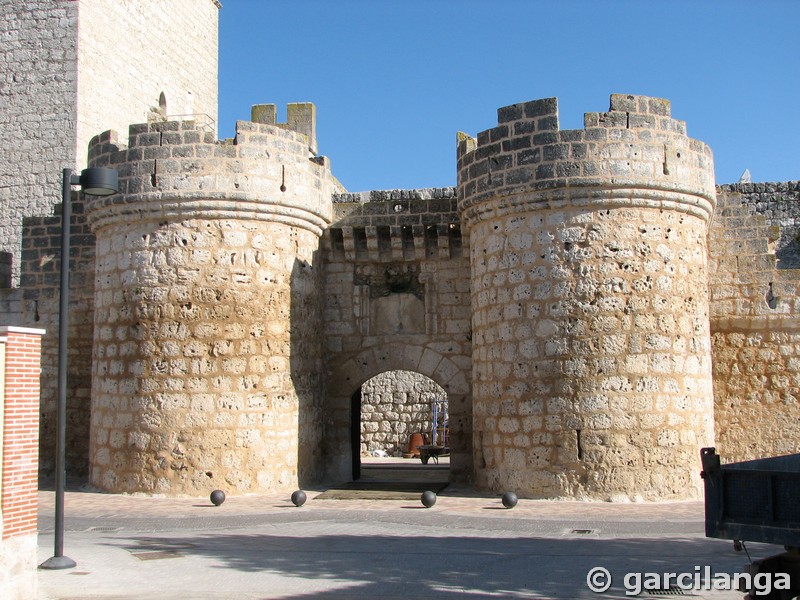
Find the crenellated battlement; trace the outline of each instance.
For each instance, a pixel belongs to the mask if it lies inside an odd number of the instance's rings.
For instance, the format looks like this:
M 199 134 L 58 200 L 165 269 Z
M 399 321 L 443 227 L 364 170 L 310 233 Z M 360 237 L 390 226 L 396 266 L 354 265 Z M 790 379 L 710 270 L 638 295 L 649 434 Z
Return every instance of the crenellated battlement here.
M 557 99 L 551 98 L 500 108 L 496 127 L 459 141 L 458 204 L 469 245 L 471 263 L 474 463 L 478 485 L 489 490 L 514 489 L 538 497 L 584 496 L 599 498 L 636 493 L 645 498 L 691 497 L 700 491 L 699 477 L 684 468 L 713 435 L 706 259 L 707 228 L 715 201 L 712 155 L 707 146 L 686 136 L 684 123 L 671 118 L 669 102 L 658 98 L 612 95 L 609 112 L 586 114 L 583 130 L 559 130 Z M 643 393 L 661 407 L 655 417 L 651 405 L 641 401 Z
M 219 141 L 192 122 L 160 122 L 130 126 L 127 147 L 110 131 L 92 140 L 90 164 L 118 169 L 120 193 L 85 201 L 85 215 L 96 236 L 94 270 L 94 330 L 98 359 L 93 365 L 92 416 L 94 421 L 89 450 L 92 484 L 107 491 L 200 494 L 209 485 L 239 492 L 296 488 L 303 477 L 317 478 L 322 400 L 318 376 L 323 370 L 319 331 L 323 331 L 320 238 L 332 221 L 332 195 L 340 188 L 325 157 L 319 157 L 309 148 L 313 127 L 313 105 L 300 105 L 290 112 L 290 127 L 269 123 L 238 121 L 234 139 Z M 135 443 L 119 445 L 116 439 L 136 439 Z M 117 352 L 125 344 L 124 357 Z
M 421 261 L 432 258 L 445 259 L 460 257 L 466 241 L 462 238 L 461 229 L 454 188 L 426 188 L 413 190 L 375 190 L 368 192 L 335 194 L 333 198 L 334 208 L 334 221 L 323 237 L 325 247 L 332 257 L 350 262 Z
M 609 112 L 586 112 L 583 130 L 559 130 L 557 98 L 549 98 L 503 107 L 498 110 L 498 126 L 479 133 L 476 138 L 459 133 L 457 156 L 460 206 L 466 211 L 492 198 L 531 192 L 548 191 L 548 200 L 555 194 L 575 197 L 579 190 L 594 194 L 599 189 L 635 189 L 662 190 L 684 194 L 688 209 L 701 212 L 708 218 L 713 210 L 714 192 L 713 156 L 707 144 L 687 137 L 685 123 L 671 118 L 670 101 L 642 96 L 614 94 L 611 98 Z
M 86 209 L 93 227 L 133 217 L 161 219 L 166 215 L 185 217 L 193 211 L 203 211 L 206 216 L 214 214 L 220 218 L 278 219 L 285 222 L 304 223 L 319 235 L 331 220 L 331 194 L 342 189 L 331 173 L 328 160 L 312 152 L 314 113 L 313 104 L 290 105 L 290 123 L 286 125 L 259 122 L 237 121 L 235 138 L 217 141 L 212 133 L 205 131 L 192 121 L 172 121 L 130 125 L 127 145 L 120 144 L 117 133 L 108 131 L 94 138 L 90 143 L 89 158 L 91 166 L 111 166 L 119 171 L 120 193 L 111 197 L 91 199 Z M 260 111 L 255 111 L 259 119 L 268 120 Z
M 269 125 L 299 133 L 307 137 L 309 151 L 313 154 L 317 154 L 316 127 L 316 111 L 314 103 L 288 103 L 287 108 L 287 123 L 281 123 L 277 122 L 277 106 L 273 104 L 267 104 L 253 105 L 251 109 L 251 122 Z
M 108 491 L 198 495 L 216 487 L 237 493 L 288 491 L 309 482 L 347 479 L 365 442 L 350 437 L 381 421 L 373 442 L 399 447 L 410 427 L 396 407 L 417 404 L 411 394 L 361 392 L 362 414 L 354 406 L 355 393 L 378 372 L 410 370 L 435 381 L 447 396 L 452 479 L 497 492 L 512 489 L 522 497 L 638 500 L 692 498 L 702 489 L 698 473 L 688 468 L 701 448 L 720 443 L 744 460 L 756 452 L 793 451 L 798 429 L 795 377 L 800 339 L 798 288 L 798 184 L 735 184 L 715 189 L 711 150 L 692 138 L 665 99 L 614 94 L 607 112 L 585 112 L 583 129 L 561 131 L 556 97 L 500 107 L 496 125 L 474 136 L 458 133 L 458 187 L 346 192 L 333 176 L 327 158 L 317 155 L 315 107 L 303 102 L 288 105 L 286 123 L 278 123 L 276 104 L 253 105 L 250 121 L 238 121 L 232 139 L 217 140 L 203 122 L 167 120 L 129 126 L 127 138 L 108 130 L 91 141 L 88 165 L 117 168 L 121 193 L 106 197 L 81 197 L 74 205 L 72 279 L 82 287 L 73 297 L 80 376 L 84 378 L 83 434 L 92 485 Z M 54 216 L 26 219 L 21 298 L 43 323 L 56 323 Z M 741 407 L 769 435 L 755 445 L 742 443 Z M 10 280 L 9 257 L 0 255 L 0 282 Z

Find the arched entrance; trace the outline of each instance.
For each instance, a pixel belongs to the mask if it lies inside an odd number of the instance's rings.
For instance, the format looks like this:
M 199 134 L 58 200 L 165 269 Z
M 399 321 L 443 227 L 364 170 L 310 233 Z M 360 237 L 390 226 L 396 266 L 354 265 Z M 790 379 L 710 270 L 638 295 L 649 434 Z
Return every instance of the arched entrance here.
M 447 473 L 450 480 L 465 483 L 472 480 L 472 416 L 469 358 L 457 351 L 458 345 L 426 341 L 419 345 L 397 342 L 384 343 L 379 347 L 369 347 L 353 353 L 341 353 L 330 361 L 325 408 L 326 419 L 324 449 L 327 460 L 327 479 L 332 482 L 352 481 L 363 476 L 361 426 L 365 406 L 373 406 L 364 401 L 362 387 L 375 377 L 387 372 L 408 371 L 432 380 L 444 393 L 447 405 L 447 443 L 450 449 L 449 469 Z M 390 440 L 397 445 L 398 434 L 387 431 Z M 429 436 L 432 420 L 432 414 L 426 426 Z M 391 451 L 402 450 L 403 443 L 407 444 L 408 436 L 405 441 Z M 416 463 L 423 465 L 418 457 Z
M 408 481 L 416 478 L 429 481 L 449 481 L 450 449 L 449 405 L 447 391 L 430 378 L 414 371 L 393 370 L 378 374 L 364 382 L 351 398 L 351 454 L 353 458 L 353 479 L 384 481 Z

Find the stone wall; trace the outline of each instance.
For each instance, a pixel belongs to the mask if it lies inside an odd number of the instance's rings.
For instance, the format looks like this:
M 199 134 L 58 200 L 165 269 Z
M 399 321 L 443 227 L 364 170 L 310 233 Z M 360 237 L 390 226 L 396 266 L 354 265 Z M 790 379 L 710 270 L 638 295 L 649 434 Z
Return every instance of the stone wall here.
M 2 98 L 3 109 L 0 113 L 0 189 L 0 204 L 3 208 L 3 218 L 0 222 L 0 249 L 13 255 L 13 285 L 19 285 L 21 234 L 24 217 L 51 215 L 53 206 L 61 199 L 62 169 L 77 164 L 75 136 L 77 116 L 77 101 L 78 3 L 70 0 L 30 0 L 0 3 L 0 35 L 3 40 L 2 65 L 3 69 Z M 19 322 L 15 316 L 6 322 Z
M 17 0 L 0 4 L 0 31 L 3 41 L 3 110 L 0 116 L 0 153 L 4 158 L 0 167 L 0 202 L 6 209 L 0 228 L 0 249 L 13 254 L 13 285 L 19 284 L 21 229 L 25 217 L 50 215 L 61 197 L 62 168 L 84 168 L 89 139 L 105 129 L 127 130 L 128 123 L 146 121 L 152 107 L 158 108 L 162 91 L 167 99 L 167 114 L 207 113 L 209 128 L 214 133 L 217 115 L 218 21 L 219 2 L 212 0 L 128 0 L 109 2 L 105 0 Z
M 0 320 L 48 328 L 42 351 L 41 466 L 51 467 L 55 403 L 61 168 L 81 166 L 88 139 L 102 129 L 128 130 L 130 148 L 108 133 L 92 139 L 90 164 L 120 169 L 121 194 L 88 203 L 73 194 L 67 458 L 71 474 L 86 474 L 91 439 L 92 482 L 113 491 L 200 493 L 218 485 L 234 492 L 287 490 L 303 481 L 346 479 L 357 455 L 391 441 L 395 452 L 410 427 L 425 428 L 426 422 L 379 405 L 420 407 L 425 376 L 449 399 L 453 479 L 530 496 L 663 498 L 697 494 L 697 449 L 715 442 L 710 404 L 711 328 L 717 446 L 730 461 L 798 450 L 798 414 L 798 235 L 800 183 L 725 186 L 707 239 L 706 223 L 715 206 L 711 150 L 688 136 L 664 99 L 613 95 L 609 112 L 587 113 L 583 130 L 560 131 L 555 98 L 501 107 L 497 126 L 458 143 L 458 188 L 343 193 L 325 158 L 316 156 L 315 109 L 309 104 L 289 105 L 287 123 L 277 123 L 274 105 L 257 105 L 232 140 L 215 141 L 218 1 L 212 0 L 55 0 L 0 3 L 0 31 L 5 42 L 0 190 L 7 217 L 0 226 L 0 287 Z M 400 370 L 417 374 L 395 386 L 402 402 L 381 396 L 389 381 L 373 377 Z M 351 400 L 360 389 L 364 429 L 379 429 L 361 443 L 341 444 L 362 428 Z M 165 120 L 167 114 L 207 114 Z
M 25 218 L 23 227 L 21 287 L 16 291 L 21 298 L 22 314 L 25 321 L 47 330 L 42 347 L 42 380 L 40 410 L 40 468 L 42 475 L 49 478 L 53 473 L 55 456 L 58 349 L 61 255 L 61 215 Z M 83 196 L 75 190 L 72 194 L 72 214 L 70 226 L 70 242 L 67 371 L 69 401 L 67 405 L 66 456 L 67 470 L 71 476 L 85 477 L 88 471 L 88 445 L 90 410 L 93 304 L 95 256 L 95 238 L 85 220 Z
M 459 142 L 459 204 L 470 238 L 472 289 L 475 472 L 478 486 L 498 492 L 509 489 L 531 497 L 656 498 L 692 497 L 702 493 L 698 471 L 692 468 L 702 447 L 713 442 L 710 341 L 708 331 L 706 227 L 714 205 L 713 162 L 709 148 L 685 136 L 685 124 L 671 119 L 669 102 L 660 99 L 612 95 L 609 113 L 587 113 L 584 131 L 559 131 L 556 99 L 547 99 L 498 109 L 498 127 Z
M 109 491 L 199 495 L 220 487 L 232 493 L 288 491 L 320 478 L 322 425 L 321 266 L 318 250 L 320 234 L 330 221 L 330 198 L 337 185 L 325 159 L 309 152 L 314 143 L 307 135 L 276 124 L 238 122 L 236 141 L 216 143 L 212 135 L 185 121 L 132 126 L 128 149 L 117 145 L 109 132 L 95 139 L 89 156 L 94 166 L 113 165 L 120 171 L 120 194 L 87 202 L 86 213 L 97 239 L 90 471 L 90 483 Z
M 800 269 L 800 181 L 790 181 L 792 182 L 735 184 L 720 187 L 720 193 L 727 195 L 737 195 L 746 211 L 746 215 L 762 215 L 768 228 L 765 238 L 770 240 L 770 246 L 776 257 L 776 269 Z
M 172 493 L 202 493 L 219 487 L 232 491 L 288 490 L 298 485 L 298 440 L 304 439 L 312 449 L 320 441 L 299 428 L 301 417 L 312 423 L 320 418 L 314 404 L 320 382 L 307 376 L 309 388 L 294 380 L 305 370 L 318 373 L 319 352 L 299 339 L 300 324 L 289 324 L 295 318 L 317 328 L 320 320 L 314 309 L 313 284 L 301 278 L 313 269 L 316 237 L 310 232 L 289 230 L 273 224 L 196 218 L 157 226 L 147 222 L 103 228 L 99 242 L 91 461 L 91 483 L 108 491 Z M 146 270 L 146 264 L 171 265 L 167 270 Z M 304 261 L 306 265 L 295 270 L 295 261 Z
M 7 289 L 11 287 L 12 275 L 13 255 L 8 252 L 0 252 L 0 289 Z
M 373 377 L 361 386 L 361 456 L 368 456 L 374 451 L 383 451 L 392 456 L 401 456 L 407 452 L 410 436 L 415 433 L 424 433 L 432 442 L 433 414 L 433 403 L 447 398 L 447 394 L 443 388 L 428 378 L 408 371 L 391 371 Z M 446 413 L 439 418 L 439 429 L 446 417 Z
M 790 267 L 796 264 L 798 226 L 800 220 L 799 183 L 792 182 L 777 184 L 746 184 L 720 187 L 719 201 L 710 232 L 710 258 L 711 326 L 713 347 L 715 411 L 718 453 L 729 462 L 800 452 L 800 271 Z
M 58 275 L 60 268 L 60 212 L 62 169 L 85 167 L 89 139 L 101 131 L 115 127 L 127 131 L 129 123 L 163 117 L 150 110 L 159 107 L 159 95 L 164 92 L 168 114 L 206 113 L 204 127 L 214 135 L 217 110 L 218 1 L 212 0 L 125 0 L 117 3 L 103 0 L 28 0 L 0 3 L 0 31 L 4 41 L 3 64 L 5 75 L 0 133 L 0 203 L 4 208 L 4 218 L 0 224 L 0 251 L 4 251 L 0 286 L 16 286 L 12 289 L 0 289 L 0 322 L 47 328 L 43 342 L 41 438 L 42 473 L 51 474 L 53 456 L 58 316 Z M 68 468 L 71 474 L 84 476 L 87 471 L 94 267 L 94 238 L 83 219 L 81 198 L 75 193 L 73 199 L 69 350 Z
M 0 289 L 0 322 L 4 323 L 15 322 L 22 322 L 21 316 L 23 313 L 23 303 L 21 290 L 17 287 L 12 289 Z
M 87 149 L 92 137 L 105 130 L 126 131 L 130 123 L 146 122 L 148 118 L 177 120 L 177 115 L 195 115 L 187 118 L 200 122 L 212 133 L 216 133 L 218 94 L 218 23 L 220 4 L 217 0 L 79 0 L 78 81 L 76 151 L 79 169 L 85 166 Z

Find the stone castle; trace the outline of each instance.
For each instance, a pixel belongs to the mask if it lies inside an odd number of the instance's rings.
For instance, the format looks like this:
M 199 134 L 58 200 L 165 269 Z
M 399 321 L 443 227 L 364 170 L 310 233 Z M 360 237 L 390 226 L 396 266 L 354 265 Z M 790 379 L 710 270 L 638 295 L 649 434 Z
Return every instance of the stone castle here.
M 695 498 L 700 492 L 699 448 L 713 445 L 730 461 L 798 451 L 800 444 L 800 235 L 800 182 L 715 185 L 712 149 L 691 137 L 666 100 L 614 93 L 607 112 L 588 112 L 581 130 L 560 130 L 554 97 L 499 108 L 496 125 L 475 136 L 457 135 L 457 187 L 348 193 L 317 148 L 315 107 L 308 103 L 289 104 L 286 123 L 279 123 L 275 105 L 256 105 L 231 140 L 216 140 L 216 105 L 216 27 L 219 4 L 211 0 L 119 2 L 118 27 L 172 41 L 163 45 L 135 44 L 136 35 L 117 36 L 124 49 L 99 48 L 93 23 L 106 23 L 111 6 L 98 0 L 26 1 L 0 28 L 21 48 L 5 55 L 11 99 L 1 142 L 8 157 L 0 193 L 11 220 L 0 231 L 6 270 L 0 304 L 0 323 L 45 328 L 42 390 L 41 465 L 52 469 L 58 300 L 60 168 L 103 165 L 119 170 L 120 193 L 104 198 L 76 197 L 72 226 L 68 469 L 103 491 L 202 495 L 217 487 L 232 493 L 288 491 L 313 483 L 347 481 L 357 473 L 360 453 L 378 441 L 400 447 L 410 430 L 431 427 L 421 397 L 446 394 L 452 479 L 496 492 L 512 490 L 525 497 L 613 499 Z M 433 381 L 436 387 L 393 393 L 373 384 L 375 376 L 408 371 Z M 85 98 L 107 78 L 119 82 L 118 72 L 139 73 L 131 90 L 114 86 L 102 103 Z M 45 46 L 27 51 L 26 39 L 44 32 Z M 42 118 L 51 104 L 66 118 Z M 177 117 L 169 108 L 173 98 L 182 98 Z M 207 61 L 186 51 L 201 47 Z

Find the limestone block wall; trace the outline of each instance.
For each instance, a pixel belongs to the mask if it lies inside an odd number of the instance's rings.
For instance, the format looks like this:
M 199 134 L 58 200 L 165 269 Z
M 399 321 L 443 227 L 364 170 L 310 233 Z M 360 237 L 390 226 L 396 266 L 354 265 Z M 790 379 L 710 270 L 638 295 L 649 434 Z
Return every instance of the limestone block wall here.
M 212 0 L 125 0 L 117 3 L 100 0 L 17 0 L 0 4 L 0 31 L 3 41 L 3 109 L 0 118 L 0 204 L 5 208 L 0 228 L 0 246 L 4 259 L 0 287 L 14 287 L 0 292 L 0 322 L 47 328 L 43 349 L 41 464 L 43 474 L 51 474 L 56 387 L 55 365 L 58 330 L 58 290 L 61 183 L 63 167 L 84 168 L 90 138 L 105 129 L 127 129 L 129 123 L 147 120 L 153 107 L 158 108 L 161 92 L 165 93 L 167 114 L 204 113 L 204 129 L 214 133 L 217 108 L 218 1 Z M 87 471 L 92 325 L 94 238 L 83 219 L 81 199 L 75 194 L 72 228 L 69 384 L 67 462 L 69 473 L 83 477 Z
M 455 189 L 436 189 L 379 191 L 334 195 L 334 221 L 323 238 L 326 258 L 324 312 L 328 383 L 325 426 L 325 453 L 330 456 L 329 477 L 340 480 L 352 476 L 353 448 L 349 445 L 353 424 L 351 398 L 369 379 L 384 372 L 398 370 L 411 371 L 428 377 L 445 390 L 449 401 L 451 433 L 451 478 L 466 481 L 472 477 L 471 443 L 472 405 L 470 390 L 471 331 L 470 327 L 468 241 L 462 233 L 456 207 Z
M 768 228 L 764 239 L 768 240 L 770 251 L 775 254 L 775 267 L 779 269 L 800 269 L 800 181 L 789 181 L 791 182 L 737 184 L 721 186 L 719 190 L 727 195 L 735 196 L 747 213 L 740 214 L 741 218 L 760 215 Z M 734 220 L 733 225 L 738 226 Z
M 19 285 L 21 231 L 24 217 L 50 215 L 54 204 L 60 201 L 62 168 L 74 165 L 77 161 L 75 138 L 77 115 L 77 93 L 78 3 L 66 0 L 28 0 L 0 3 L 0 35 L 3 39 L 2 68 L 2 109 L 0 113 L 0 185 L 0 203 L 3 207 L 3 218 L 0 222 L 0 249 L 13 255 L 13 286 Z M 13 318 L 8 322 L 20 322 Z
M 706 248 L 707 225 L 715 200 L 712 153 L 704 144 L 686 137 L 684 123 L 671 119 L 669 102 L 659 99 L 613 94 L 609 113 L 587 113 L 584 131 L 559 131 L 556 99 L 547 99 L 500 108 L 497 127 L 459 142 L 459 207 L 469 233 L 472 277 L 474 461 L 478 486 L 498 492 L 511 489 L 530 497 L 655 498 L 693 497 L 701 492 L 697 466 L 700 448 L 713 442 L 713 428 Z
M 719 201 L 710 232 L 710 259 L 711 326 L 713 345 L 715 413 L 718 451 L 726 461 L 739 461 L 800 452 L 800 272 L 795 268 L 785 268 L 794 264 L 800 211 L 800 183 L 792 182 L 779 184 L 750 184 L 722 186 L 718 195 Z
M 11 287 L 12 271 L 13 257 L 11 253 L 7 252 L 0 252 L 0 289 L 6 289 Z
M 217 115 L 218 27 L 219 2 L 210 0 L 17 0 L 0 5 L 0 31 L 3 41 L 3 109 L 0 118 L 0 152 L 4 158 L 0 167 L 0 202 L 5 208 L 0 230 L 0 249 L 13 255 L 13 285 L 19 285 L 21 232 L 24 217 L 49 215 L 60 200 L 62 168 L 85 168 L 88 143 L 93 136 L 109 128 L 124 131 L 129 123 L 145 121 L 152 108 L 158 109 L 160 96 L 164 93 L 167 114 L 206 113 L 209 130 L 214 132 Z
M 120 172 L 120 194 L 90 201 L 86 213 L 97 237 L 90 471 L 90 483 L 108 491 L 198 495 L 220 487 L 232 493 L 290 490 L 319 477 L 322 414 L 321 271 L 318 249 L 321 232 L 330 221 L 330 197 L 335 185 L 325 159 L 311 155 L 309 136 L 273 125 L 238 122 L 236 140 L 215 144 L 212 134 L 193 127 L 191 123 L 168 122 L 130 127 L 129 148 L 119 148 L 108 133 L 95 140 L 89 157 L 94 165 L 114 165 Z
M 18 287 L 13 289 L 0 289 L 0 322 L 6 323 L 20 321 L 19 317 L 22 313 L 22 294 Z
M 8 252 L 0 251 L 0 322 L 5 323 L 16 322 L 20 322 L 16 316 L 22 312 L 22 305 L 20 289 L 11 289 L 13 257 L 12 253 Z
M 51 215 L 25 217 L 22 224 L 20 287 L 0 291 L 0 323 L 17 322 L 47 330 L 42 340 L 41 366 L 43 378 L 41 384 L 39 455 L 40 474 L 46 479 L 52 479 L 55 455 L 55 440 L 59 314 L 59 294 L 61 259 L 61 204 L 51 208 Z M 68 318 L 68 391 L 66 445 L 66 466 L 69 476 L 85 477 L 88 471 L 88 443 L 90 400 L 95 248 L 95 238 L 85 219 L 83 197 L 78 191 L 73 191 L 70 230 L 70 290 Z
M 212 133 L 216 132 L 218 96 L 218 24 L 220 3 L 216 0 L 79 0 L 79 32 L 77 62 L 78 79 L 76 153 L 79 168 L 86 164 L 86 154 L 91 138 L 105 130 L 125 131 L 130 123 L 145 122 L 157 110 L 162 116 L 198 115 L 191 119 L 203 124 Z
M 446 391 L 432 380 L 417 373 L 405 371 L 391 371 L 374 376 L 361 386 L 361 456 L 368 456 L 374 451 L 381 450 L 392 456 L 401 456 L 407 451 L 409 439 L 412 434 L 420 432 L 428 435 L 430 442 L 433 425 L 433 403 L 447 397 Z M 440 429 L 447 414 L 439 419 Z
M 40 472 L 44 478 L 52 478 L 55 460 L 58 353 L 59 295 L 61 260 L 61 218 L 59 205 L 54 216 L 31 217 L 24 219 L 22 247 L 22 268 L 19 294 L 25 322 L 48 330 L 42 341 L 42 375 L 40 413 Z M 88 471 L 88 446 L 90 410 L 91 368 L 95 249 L 95 238 L 86 222 L 82 194 L 76 191 L 72 194 L 72 216 L 70 226 L 70 287 L 68 319 L 67 380 L 69 402 L 67 406 L 66 455 L 67 472 L 72 476 L 85 477 Z

